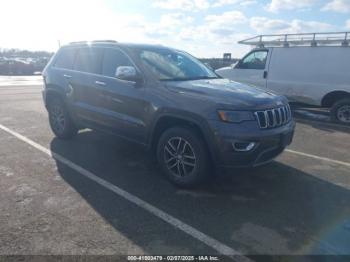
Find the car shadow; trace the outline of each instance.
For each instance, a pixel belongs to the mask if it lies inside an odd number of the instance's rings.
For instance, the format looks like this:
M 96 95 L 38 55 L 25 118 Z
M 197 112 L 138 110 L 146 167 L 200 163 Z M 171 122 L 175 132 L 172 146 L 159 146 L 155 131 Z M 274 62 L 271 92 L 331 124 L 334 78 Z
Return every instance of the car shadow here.
M 299 115 L 294 115 L 294 119 L 298 122 L 309 126 L 316 129 L 327 132 L 332 133 L 340 132 L 350 134 L 350 127 L 349 125 L 333 123 L 331 122 L 327 122 L 312 120 L 308 119 L 304 117 L 300 117 Z
M 349 204 L 350 196 L 349 190 L 320 179 L 291 166 L 278 162 L 274 162 L 266 166 L 255 169 L 233 169 L 223 174 L 219 173 L 210 183 L 191 190 L 179 189 L 165 180 L 153 162 L 152 158 L 142 147 L 123 141 L 112 136 L 90 131 L 83 131 L 72 141 L 63 141 L 56 138 L 51 141 L 51 150 L 109 182 L 133 194 L 210 236 L 246 254 L 350 254 L 350 208 Z M 154 254 L 175 253 L 173 254 L 208 253 L 207 247 L 156 219 L 145 211 L 128 203 L 115 194 L 74 171 L 57 160 L 58 173 L 73 188 L 112 226 L 147 252 Z

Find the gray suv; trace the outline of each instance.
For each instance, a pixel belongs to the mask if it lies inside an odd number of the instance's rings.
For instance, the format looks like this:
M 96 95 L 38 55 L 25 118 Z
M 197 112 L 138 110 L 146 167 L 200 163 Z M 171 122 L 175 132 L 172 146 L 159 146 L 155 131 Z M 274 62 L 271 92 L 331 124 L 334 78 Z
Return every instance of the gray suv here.
M 44 101 L 49 114 L 49 120 L 52 130 L 58 138 L 67 139 L 74 137 L 79 129 L 86 128 L 108 132 L 146 147 L 155 155 L 160 166 L 166 176 L 174 183 L 180 186 L 192 186 L 210 177 L 212 167 L 248 167 L 261 165 L 269 162 L 282 152 L 292 141 L 295 126 L 287 99 L 269 92 L 221 78 L 210 69 L 195 58 L 185 52 L 161 46 L 133 44 L 123 44 L 113 41 L 74 42 L 61 48 L 51 60 L 43 72 L 45 87 L 43 94 Z

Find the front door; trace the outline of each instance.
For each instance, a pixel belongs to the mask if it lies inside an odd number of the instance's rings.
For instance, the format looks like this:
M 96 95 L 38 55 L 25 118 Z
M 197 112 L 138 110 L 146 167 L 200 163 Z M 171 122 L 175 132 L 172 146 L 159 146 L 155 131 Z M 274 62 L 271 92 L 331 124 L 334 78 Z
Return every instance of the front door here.
M 144 97 L 144 88 L 142 85 L 138 86 L 133 82 L 118 79 L 115 77 L 117 67 L 122 66 L 134 66 L 129 58 L 124 52 L 117 48 L 106 48 L 104 52 L 102 75 L 95 77 L 95 84 L 98 89 L 98 99 L 99 107 L 103 115 L 103 124 L 108 127 L 121 136 L 135 141 L 141 143 L 145 143 L 146 139 L 146 133 L 145 118 L 147 107 Z
M 232 71 L 232 76 L 229 78 L 239 82 L 244 83 L 252 85 L 263 88 L 266 88 L 268 70 L 267 66 L 268 54 L 269 51 L 265 49 L 261 50 L 255 50 L 251 52 L 247 55 L 239 62 Z

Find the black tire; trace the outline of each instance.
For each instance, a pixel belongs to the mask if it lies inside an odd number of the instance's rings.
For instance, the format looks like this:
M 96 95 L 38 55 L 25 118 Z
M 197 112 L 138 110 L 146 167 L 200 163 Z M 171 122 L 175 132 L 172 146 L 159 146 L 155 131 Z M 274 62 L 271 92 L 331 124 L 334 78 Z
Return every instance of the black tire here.
M 60 98 L 53 98 L 50 102 L 48 106 L 49 120 L 50 126 L 53 132 L 58 138 L 63 139 L 70 139 L 76 135 L 78 131 L 69 114 L 64 103 L 63 102 Z
M 332 107 L 330 111 L 332 121 L 336 122 L 350 125 L 350 98 L 345 98 L 336 102 Z
M 203 140 L 195 131 L 190 128 L 180 127 L 174 127 L 165 131 L 161 136 L 158 142 L 157 151 L 157 160 L 163 172 L 170 181 L 176 185 L 182 187 L 192 187 L 200 184 L 207 180 L 209 176 L 211 168 L 209 153 L 207 148 Z M 174 164 L 176 165 L 172 168 L 171 168 Z

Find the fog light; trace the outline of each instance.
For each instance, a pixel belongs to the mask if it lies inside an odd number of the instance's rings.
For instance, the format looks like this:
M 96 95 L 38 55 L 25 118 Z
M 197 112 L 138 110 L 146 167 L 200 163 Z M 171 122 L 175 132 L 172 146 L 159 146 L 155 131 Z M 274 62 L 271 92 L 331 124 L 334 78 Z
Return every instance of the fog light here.
M 254 142 L 233 142 L 232 145 L 235 151 L 240 152 L 246 152 L 250 151 L 255 147 L 256 143 Z

